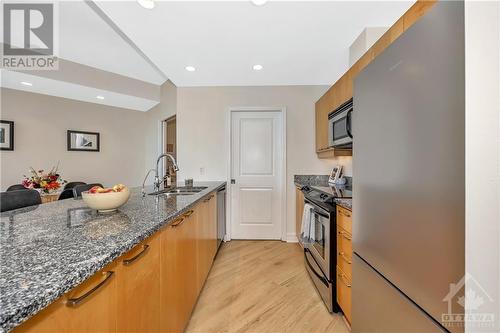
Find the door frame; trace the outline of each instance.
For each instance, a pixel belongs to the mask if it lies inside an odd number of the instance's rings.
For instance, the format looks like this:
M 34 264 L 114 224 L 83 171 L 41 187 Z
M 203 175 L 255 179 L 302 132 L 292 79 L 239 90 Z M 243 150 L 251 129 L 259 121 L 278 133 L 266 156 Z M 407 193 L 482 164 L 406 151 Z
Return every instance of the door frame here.
M 286 119 L 286 106 L 278 107 L 274 106 L 272 107 L 228 107 L 226 110 L 226 120 L 225 147 L 227 159 L 227 171 L 226 178 L 227 184 L 226 221 L 226 235 L 223 241 L 230 241 L 232 236 L 231 224 L 232 212 L 232 188 L 231 183 L 232 161 L 232 144 L 231 139 L 232 135 L 231 130 L 233 112 L 280 112 L 282 120 L 282 148 L 283 158 L 281 170 L 281 188 L 277 189 L 282 192 L 281 201 L 281 241 L 287 241 L 287 198 L 286 169 L 287 153 L 286 140 L 287 136 Z

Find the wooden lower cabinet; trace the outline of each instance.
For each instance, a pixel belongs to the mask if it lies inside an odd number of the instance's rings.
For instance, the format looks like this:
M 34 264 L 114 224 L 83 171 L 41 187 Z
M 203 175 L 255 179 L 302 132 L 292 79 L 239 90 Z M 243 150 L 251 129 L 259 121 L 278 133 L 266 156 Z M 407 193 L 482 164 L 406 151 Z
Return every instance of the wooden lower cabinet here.
M 197 224 L 195 211 L 197 210 L 198 206 L 187 215 L 180 217 L 171 224 L 165 228 L 161 235 L 162 271 L 161 304 L 161 331 L 171 333 L 183 331 L 188 321 L 199 291 L 196 272 L 197 266 L 196 228 Z
M 337 283 L 337 301 L 343 312 L 348 322 L 352 324 L 352 312 L 351 314 L 352 306 L 352 298 L 351 281 L 347 278 L 345 273 L 337 266 L 337 279 L 336 277 Z
M 296 219 L 295 223 L 296 229 L 296 236 L 299 241 L 300 239 L 301 229 L 302 223 L 302 219 L 304 208 L 304 195 L 302 191 L 301 191 L 299 187 L 296 187 Z
M 156 234 L 135 247 L 117 260 L 116 278 L 117 292 L 117 332 L 160 332 L 160 235 Z
M 91 277 L 40 312 L 35 316 L 16 328 L 14 332 L 36 332 L 51 333 L 58 332 L 62 333 L 97 332 L 116 332 L 116 307 L 117 303 L 116 292 L 116 263 L 112 263 Z
M 336 221 L 337 237 L 336 235 L 337 251 L 336 283 L 337 293 L 337 301 L 348 322 L 351 323 L 351 319 L 352 303 L 351 299 L 352 267 L 352 259 L 353 255 L 352 246 L 352 212 L 344 207 L 337 206 Z
M 151 332 L 179 333 L 184 331 L 213 262 L 217 249 L 217 200 L 215 191 L 176 219 L 170 224 L 123 255 L 14 330 L 16 332 L 60 332 L 64 333 Z

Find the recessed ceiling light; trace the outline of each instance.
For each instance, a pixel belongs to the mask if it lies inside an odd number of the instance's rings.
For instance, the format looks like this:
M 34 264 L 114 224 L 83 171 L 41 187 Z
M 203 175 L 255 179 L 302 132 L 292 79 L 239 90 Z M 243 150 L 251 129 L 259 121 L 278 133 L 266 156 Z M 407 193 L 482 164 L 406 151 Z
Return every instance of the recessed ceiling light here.
M 190 72 L 192 72 L 196 71 L 196 68 L 193 66 L 186 66 L 185 69 Z
M 263 66 L 258 64 L 253 66 L 253 70 L 258 71 L 262 70 L 263 68 Z
M 252 0 L 252 3 L 257 6 L 261 6 L 265 4 L 267 4 L 265 3 L 269 0 Z
M 144 8 L 149 9 L 153 9 L 155 7 L 155 3 L 154 0 L 137 0 L 138 3 Z
M 99 95 L 95 97 L 98 99 L 103 100 L 104 100 L 104 96 Z
M 21 85 L 29 86 L 33 86 L 33 84 L 29 82 L 23 81 L 19 83 L 23 84 Z

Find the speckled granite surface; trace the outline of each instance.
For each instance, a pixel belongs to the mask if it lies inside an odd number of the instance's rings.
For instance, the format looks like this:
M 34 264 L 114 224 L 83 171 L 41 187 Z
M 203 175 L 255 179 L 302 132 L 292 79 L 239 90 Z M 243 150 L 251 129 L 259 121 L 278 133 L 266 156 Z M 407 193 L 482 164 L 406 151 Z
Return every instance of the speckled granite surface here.
M 336 204 L 350 210 L 352 210 L 352 199 L 335 199 Z
M 294 175 L 294 181 L 295 185 L 299 186 L 303 186 L 320 187 L 329 187 L 328 181 L 329 177 L 328 175 Z M 352 211 L 352 199 L 335 199 L 335 202 L 339 205 Z M 347 184 L 352 184 L 352 177 L 347 177 Z M 316 188 L 321 191 L 321 188 Z M 328 194 L 332 194 L 327 192 L 326 192 Z
M 226 182 L 198 182 L 193 185 L 209 187 L 196 195 L 170 197 L 162 196 L 148 196 L 142 198 L 139 187 L 132 189 L 129 201 L 115 213 L 101 214 L 87 208 L 82 200 L 69 199 L 21 209 L 0 214 L 0 332 L 7 332 L 33 315 L 124 253 L 166 225 L 209 193 L 223 186 Z
M 294 175 L 294 182 L 296 185 L 303 186 L 328 186 L 328 182 L 329 176 L 327 175 Z

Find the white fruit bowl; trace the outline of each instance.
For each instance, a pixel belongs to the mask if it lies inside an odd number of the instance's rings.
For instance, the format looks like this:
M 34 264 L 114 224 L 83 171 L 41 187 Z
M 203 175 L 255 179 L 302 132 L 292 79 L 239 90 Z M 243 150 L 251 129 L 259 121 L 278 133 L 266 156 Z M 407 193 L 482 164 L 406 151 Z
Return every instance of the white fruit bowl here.
M 128 188 L 126 188 L 119 192 L 99 193 L 89 193 L 88 191 L 82 192 L 82 198 L 84 201 L 90 208 L 98 210 L 100 212 L 111 212 L 124 205 L 128 200 L 130 196 L 130 192 Z

